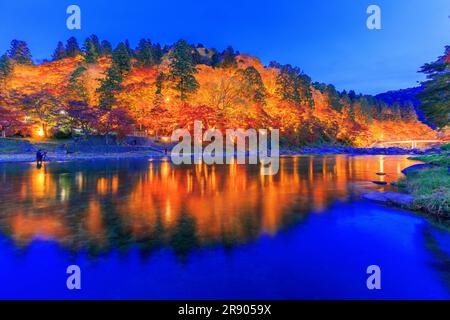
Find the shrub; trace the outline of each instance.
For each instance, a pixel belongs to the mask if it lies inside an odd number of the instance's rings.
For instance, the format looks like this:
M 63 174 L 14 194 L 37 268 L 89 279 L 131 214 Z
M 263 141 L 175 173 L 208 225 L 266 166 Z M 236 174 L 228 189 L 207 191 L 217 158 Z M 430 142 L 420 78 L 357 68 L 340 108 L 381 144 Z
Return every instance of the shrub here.
M 443 154 L 438 154 L 424 155 L 411 157 L 408 159 L 422 161 L 428 163 L 439 166 L 448 167 L 450 167 L 450 156 L 446 153 L 441 153 Z
M 450 143 L 445 143 L 447 144 L 443 144 L 441 147 L 442 150 L 446 151 L 450 151 Z
M 420 170 L 411 173 L 404 181 L 406 185 L 406 189 L 415 197 L 414 203 L 413 203 L 416 208 L 431 213 L 448 218 L 450 215 L 450 174 L 447 168 L 443 167 L 438 167 Z

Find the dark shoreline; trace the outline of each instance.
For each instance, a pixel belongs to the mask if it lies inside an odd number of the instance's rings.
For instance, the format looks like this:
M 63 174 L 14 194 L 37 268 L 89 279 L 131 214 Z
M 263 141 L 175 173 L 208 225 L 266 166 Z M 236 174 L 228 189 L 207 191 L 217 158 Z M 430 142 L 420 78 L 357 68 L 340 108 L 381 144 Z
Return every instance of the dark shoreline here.
M 389 148 L 363 148 L 341 147 L 304 147 L 296 150 L 280 148 L 280 156 L 318 155 L 334 155 L 339 154 L 352 156 L 361 155 L 417 155 L 432 154 L 441 150 L 434 148 L 425 150 L 415 149 Z M 146 158 L 153 159 L 158 159 L 170 156 L 170 150 L 166 156 L 163 152 L 158 152 L 153 150 L 131 151 L 124 148 L 122 153 L 116 146 L 113 152 L 78 152 L 72 153 L 48 152 L 47 162 L 58 161 L 97 160 L 112 159 Z M 19 153 L 0 153 L 0 163 L 19 162 L 35 162 L 35 155 L 34 151 Z

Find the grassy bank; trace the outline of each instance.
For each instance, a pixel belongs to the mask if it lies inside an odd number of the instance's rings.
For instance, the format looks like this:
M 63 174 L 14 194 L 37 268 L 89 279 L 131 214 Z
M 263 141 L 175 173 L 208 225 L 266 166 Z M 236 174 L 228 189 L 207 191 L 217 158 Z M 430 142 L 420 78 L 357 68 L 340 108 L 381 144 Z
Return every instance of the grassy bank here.
M 415 170 L 411 172 L 399 182 L 399 186 L 404 187 L 415 199 L 413 203 L 414 208 L 446 219 L 450 218 L 450 174 L 449 170 L 450 164 L 450 157 L 449 152 L 450 148 L 450 144 L 447 144 L 442 147 L 442 153 L 438 154 L 427 155 L 410 157 L 410 159 L 422 161 L 434 165 L 434 167 L 419 170 Z

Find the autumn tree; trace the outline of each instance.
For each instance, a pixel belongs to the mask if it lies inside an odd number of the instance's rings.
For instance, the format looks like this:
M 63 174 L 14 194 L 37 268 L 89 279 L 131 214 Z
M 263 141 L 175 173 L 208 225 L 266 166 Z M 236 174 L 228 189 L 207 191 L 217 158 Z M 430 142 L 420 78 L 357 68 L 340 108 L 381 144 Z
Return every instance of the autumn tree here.
M 81 129 L 82 133 L 86 135 L 90 134 L 97 128 L 99 119 L 102 114 L 97 108 L 91 106 L 84 102 L 74 100 L 76 101 L 69 101 L 66 108 L 66 112 L 65 123 L 72 129 Z
M 437 59 L 435 62 L 427 63 L 421 67 L 420 72 L 426 74 L 427 80 L 421 83 L 426 88 L 416 96 L 422 101 L 418 108 L 423 111 L 426 117 L 439 128 L 443 128 L 448 126 L 450 117 L 450 109 L 449 105 L 450 97 L 450 46 L 447 46 L 445 50 L 445 54 Z
M 173 120 L 168 113 L 167 109 L 164 105 L 163 96 L 162 92 L 166 75 L 161 71 L 156 78 L 154 86 L 155 90 L 153 98 L 153 103 L 148 115 L 147 121 L 146 121 L 149 128 L 154 130 L 155 137 L 158 137 L 159 132 L 166 133 L 171 124 L 173 124 Z
M 10 134 L 16 133 L 15 132 L 24 125 L 20 118 L 22 116 L 20 112 L 16 110 L 7 109 L 7 108 L 0 106 L 0 126 L 1 138 L 5 138 L 8 132 L 8 130 Z
M 401 107 L 399 102 L 395 102 L 392 106 L 392 114 L 393 120 L 401 120 Z
M 67 57 L 71 57 L 73 58 L 80 54 L 81 52 L 77 39 L 75 37 L 71 37 L 67 40 L 66 47 L 66 53 Z
M 28 94 L 25 94 L 22 99 L 22 106 L 25 112 L 33 118 L 40 126 L 45 137 L 48 137 L 50 128 L 57 124 L 60 117 L 61 106 L 59 100 L 49 90 L 44 88 L 42 90 Z
M 8 52 L 9 57 L 13 60 L 18 64 L 25 65 L 29 65 L 33 64 L 30 51 L 25 41 L 17 40 L 12 40 L 10 49 Z
M 120 108 L 116 108 L 109 110 L 99 109 L 99 115 L 96 127 L 97 131 L 105 136 L 106 141 L 107 145 L 109 141 L 108 138 L 110 133 L 116 133 L 119 137 L 123 137 L 131 132 L 132 132 L 134 121 L 129 115 L 126 111 Z
M 154 86 L 146 83 L 132 83 L 127 85 L 126 85 L 118 96 L 118 105 L 122 106 L 124 109 L 128 110 L 130 114 L 136 122 L 139 127 L 139 131 L 144 131 L 148 126 L 148 122 L 151 116 L 150 111 L 152 108 L 154 100 L 155 92 Z
M 186 101 L 188 94 L 197 91 L 199 85 L 194 75 L 198 72 L 192 60 L 191 50 L 193 50 L 187 42 L 183 40 L 179 40 L 176 44 L 170 56 L 170 61 L 168 78 L 172 81 L 174 89 L 179 93 L 178 96 L 182 101 Z
M 55 61 L 60 60 L 66 57 L 66 55 L 67 57 L 66 50 L 63 43 L 60 41 L 59 41 L 55 50 L 52 56 L 52 60 Z

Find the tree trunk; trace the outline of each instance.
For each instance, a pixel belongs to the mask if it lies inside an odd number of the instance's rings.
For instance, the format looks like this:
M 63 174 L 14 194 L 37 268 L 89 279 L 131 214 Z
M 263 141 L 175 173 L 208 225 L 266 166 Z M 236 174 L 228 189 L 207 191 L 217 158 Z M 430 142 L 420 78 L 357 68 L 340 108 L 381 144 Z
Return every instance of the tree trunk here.
M 42 123 L 42 128 L 44 137 L 47 138 L 48 138 L 47 127 L 48 126 L 44 123 Z

